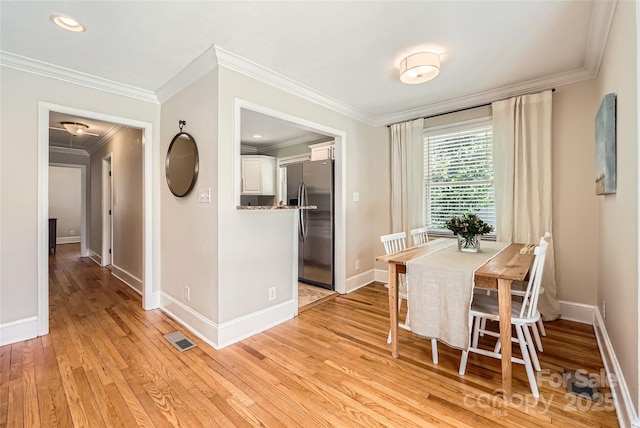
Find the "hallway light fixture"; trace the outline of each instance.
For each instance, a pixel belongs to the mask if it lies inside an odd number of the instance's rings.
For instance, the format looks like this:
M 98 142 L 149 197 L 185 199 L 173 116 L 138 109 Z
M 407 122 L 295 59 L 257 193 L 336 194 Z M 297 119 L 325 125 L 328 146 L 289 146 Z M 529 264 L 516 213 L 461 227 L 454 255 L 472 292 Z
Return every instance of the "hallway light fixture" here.
M 436 77 L 440 71 L 440 57 L 437 53 L 429 52 L 420 52 L 408 56 L 401 61 L 399 66 L 400 70 L 400 80 L 406 84 L 418 84 L 426 82 Z
M 74 122 L 61 122 L 61 125 L 71 134 L 75 136 L 79 136 L 85 134 L 85 132 L 89 127 L 88 125 L 80 123 Z

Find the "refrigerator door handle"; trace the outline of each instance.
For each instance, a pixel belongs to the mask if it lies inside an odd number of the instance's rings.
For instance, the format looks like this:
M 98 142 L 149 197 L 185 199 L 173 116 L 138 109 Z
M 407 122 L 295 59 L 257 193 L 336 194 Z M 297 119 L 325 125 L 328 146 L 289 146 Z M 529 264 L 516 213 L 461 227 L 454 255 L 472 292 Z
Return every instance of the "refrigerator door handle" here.
M 302 238 L 304 235 L 303 228 L 304 230 L 304 220 L 302 210 L 298 209 L 299 221 L 299 236 Z M 303 193 L 302 191 L 304 184 L 303 182 L 300 182 L 298 188 L 297 198 L 298 202 L 298 206 L 299 206 L 303 205 L 302 196 L 303 198 Z
M 307 218 L 308 214 L 307 210 L 302 210 L 302 209 L 298 211 L 300 211 L 301 215 L 302 223 L 301 221 L 302 229 L 302 238 L 303 242 L 306 242 L 308 234 L 307 226 Z M 302 205 L 304 206 L 308 204 L 308 200 L 307 189 L 306 185 L 303 181 L 301 184 L 302 196 Z

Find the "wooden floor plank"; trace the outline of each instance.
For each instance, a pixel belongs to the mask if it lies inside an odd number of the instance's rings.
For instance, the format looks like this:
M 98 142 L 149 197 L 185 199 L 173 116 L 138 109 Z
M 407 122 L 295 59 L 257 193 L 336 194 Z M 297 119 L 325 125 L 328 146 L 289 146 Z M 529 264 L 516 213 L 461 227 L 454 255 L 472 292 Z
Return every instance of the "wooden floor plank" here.
M 548 335 L 543 338 L 544 352 L 538 355 L 544 372 L 538 375 L 541 399 L 533 400 L 523 366 L 514 366 L 514 402 L 506 403 L 496 395 L 501 386 L 500 361 L 475 354 L 470 356 L 466 376 L 457 374 L 461 351 L 438 345 L 440 364 L 432 364 L 430 342 L 402 329 L 399 333 L 401 358 L 393 359 L 386 341 L 389 327 L 387 290 L 377 282 L 349 294 L 336 296 L 307 309 L 295 318 L 221 350 L 214 349 L 158 310 L 143 311 L 140 296 L 91 260 L 79 257 L 79 244 L 65 244 L 49 257 L 50 334 L 33 340 L 0 347 L 0 427 L 134 426 L 143 427 L 235 427 L 239 426 L 304 427 L 468 427 L 485 426 L 508 427 L 617 427 L 616 411 L 606 402 L 601 405 L 580 400 L 566 392 L 566 386 L 552 382 L 566 370 L 583 370 L 601 377 L 602 364 L 592 326 L 562 320 L 546 323 Z M 198 346 L 181 353 L 164 340 L 163 335 L 178 330 L 187 334 Z M 609 399 L 611 391 L 605 384 L 600 390 Z M 485 346 L 492 346 L 487 336 L 480 341 Z
M 8 403 L 10 379 L 11 355 L 11 346 L 0 347 L 0 427 L 7 427 L 8 409 Z
M 34 344 L 34 340 L 29 340 L 24 342 L 23 353 L 23 370 L 22 377 L 24 388 L 24 425 L 33 428 L 40 428 L 40 413 L 38 399 L 38 388 L 37 384 L 33 351 Z

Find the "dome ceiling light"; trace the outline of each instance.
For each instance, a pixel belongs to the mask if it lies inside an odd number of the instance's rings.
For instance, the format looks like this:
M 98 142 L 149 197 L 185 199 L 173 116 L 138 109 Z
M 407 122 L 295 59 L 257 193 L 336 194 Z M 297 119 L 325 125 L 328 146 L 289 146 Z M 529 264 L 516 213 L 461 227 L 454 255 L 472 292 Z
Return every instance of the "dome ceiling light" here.
M 61 122 L 61 125 L 70 133 L 75 136 L 77 136 L 84 135 L 86 130 L 90 127 L 89 126 L 85 124 L 74 122 Z
M 429 52 L 420 52 L 408 56 L 401 61 L 399 66 L 400 70 L 400 80 L 406 84 L 418 84 L 426 82 L 436 77 L 440 71 L 440 57 L 437 53 Z

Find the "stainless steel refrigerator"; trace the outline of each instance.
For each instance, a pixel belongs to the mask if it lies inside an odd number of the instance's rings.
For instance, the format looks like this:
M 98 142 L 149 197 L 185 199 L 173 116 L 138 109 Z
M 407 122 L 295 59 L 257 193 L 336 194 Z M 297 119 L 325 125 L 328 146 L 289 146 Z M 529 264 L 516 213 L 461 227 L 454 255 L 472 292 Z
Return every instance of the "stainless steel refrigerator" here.
M 319 208 L 312 210 L 299 210 L 298 248 L 298 275 L 300 281 L 332 290 L 334 289 L 334 162 L 330 160 L 320 160 L 287 165 L 287 196 L 289 205 L 315 205 Z

